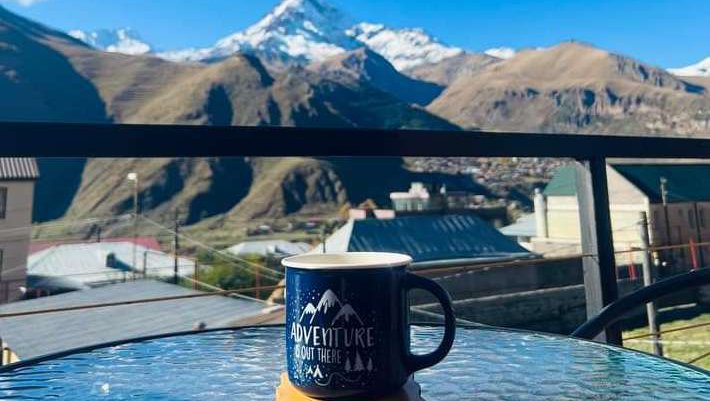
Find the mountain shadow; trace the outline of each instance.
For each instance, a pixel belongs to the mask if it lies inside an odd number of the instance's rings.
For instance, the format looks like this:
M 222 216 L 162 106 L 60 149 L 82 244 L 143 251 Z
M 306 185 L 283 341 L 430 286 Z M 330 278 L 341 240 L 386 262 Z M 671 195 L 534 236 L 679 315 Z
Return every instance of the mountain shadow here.
M 491 196 L 489 190 L 479 184 L 469 175 L 457 175 L 441 173 L 432 173 L 414 172 L 406 169 L 403 158 L 391 157 L 359 157 L 355 158 L 328 158 L 347 191 L 349 201 L 353 204 L 358 204 L 368 199 L 374 200 L 379 206 L 390 205 L 389 193 L 395 191 L 406 191 L 412 182 L 421 182 L 430 186 L 439 187 L 443 185 L 450 191 L 462 191 Z
M 105 105 L 93 84 L 78 73 L 65 56 L 49 45 L 63 41 L 69 44 L 71 40 L 59 33 L 15 15 L 0 7 L 0 91 L 3 95 L 0 99 L 0 119 L 20 121 L 48 121 L 105 123 L 110 122 L 106 115 Z
M 86 159 L 82 158 L 63 159 L 59 158 L 40 158 L 36 160 L 40 171 L 40 178 L 35 185 L 32 222 L 43 222 L 63 217 L 71 205 L 75 195 L 79 189 L 84 168 L 86 164 Z

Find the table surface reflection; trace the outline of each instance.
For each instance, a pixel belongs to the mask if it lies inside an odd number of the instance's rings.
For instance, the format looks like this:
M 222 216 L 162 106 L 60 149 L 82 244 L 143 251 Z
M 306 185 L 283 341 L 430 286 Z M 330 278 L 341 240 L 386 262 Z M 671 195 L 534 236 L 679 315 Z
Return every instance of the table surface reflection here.
M 205 332 L 129 343 L 78 353 L 0 372 L 0 400 L 165 400 L 176 401 L 199 400 L 273 400 L 275 387 L 284 368 L 283 327 L 264 327 Z M 424 399 L 437 401 L 456 400 L 710 400 L 710 374 L 646 354 L 560 336 L 487 328 L 459 327 L 454 348 L 444 361 L 432 368 L 415 374 L 415 378 L 422 386 Z M 442 328 L 414 326 L 412 330 L 413 349 L 420 353 L 434 349 L 440 338 Z

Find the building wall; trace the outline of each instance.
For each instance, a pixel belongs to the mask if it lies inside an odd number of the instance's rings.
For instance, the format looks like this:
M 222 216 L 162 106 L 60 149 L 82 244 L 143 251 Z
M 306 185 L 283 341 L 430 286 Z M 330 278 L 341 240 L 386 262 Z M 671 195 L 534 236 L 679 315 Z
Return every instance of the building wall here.
M 640 240 L 638 228 L 639 213 L 643 211 L 649 212 L 649 202 L 647 197 L 613 168 L 607 166 L 607 174 L 613 235 L 616 250 L 624 250 L 640 246 Z M 576 196 L 548 196 L 547 201 L 547 216 L 548 238 L 535 237 L 532 241 L 534 251 L 546 254 L 574 253 L 580 251 L 580 226 L 578 202 Z
M 495 326 L 569 334 L 587 320 L 585 293 L 584 284 L 566 286 L 488 296 L 476 298 L 458 299 L 454 297 L 453 304 L 457 318 Z M 680 305 L 698 301 L 698 296 L 693 292 L 685 292 L 672 299 L 666 299 L 662 302 L 662 306 Z M 642 280 L 618 280 L 619 295 L 624 296 L 642 287 Z M 441 313 L 441 309 L 438 303 L 417 304 L 417 308 L 430 312 Z M 625 316 L 632 319 L 642 317 L 645 313 L 645 308 L 637 308 Z M 421 316 L 424 321 L 429 316 Z
M 652 205 L 650 214 L 651 236 L 651 241 L 654 246 L 684 244 L 689 244 L 691 240 L 696 243 L 710 242 L 710 202 L 669 203 L 666 208 L 660 204 Z M 672 256 L 681 266 L 690 267 L 692 258 L 687 250 L 668 251 L 665 257 Z M 705 261 L 704 265 L 710 264 L 710 246 L 698 246 L 696 252 L 698 264 Z M 666 210 L 668 215 L 668 226 L 665 219 Z
M 31 231 L 32 205 L 33 201 L 34 181 L 12 181 L 10 182 L 0 182 L 0 187 L 7 187 L 7 198 L 6 215 L 4 219 L 0 219 L 0 249 L 2 253 L 2 263 L 0 275 L 0 304 L 20 299 L 23 295 L 19 288 L 26 286 L 26 269 Z

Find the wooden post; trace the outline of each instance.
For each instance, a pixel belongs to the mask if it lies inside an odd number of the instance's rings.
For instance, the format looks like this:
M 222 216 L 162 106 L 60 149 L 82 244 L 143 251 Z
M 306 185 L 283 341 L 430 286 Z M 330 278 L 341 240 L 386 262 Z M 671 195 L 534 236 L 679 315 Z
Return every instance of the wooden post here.
M 642 248 L 642 260 L 643 278 L 644 286 L 650 286 L 655 280 L 655 276 L 653 267 L 651 261 L 648 225 L 648 221 L 646 212 L 640 212 L 639 229 Z M 655 302 L 650 302 L 646 304 L 647 318 L 650 332 L 653 343 L 653 348 L 656 355 L 663 356 L 662 344 L 660 342 L 660 328 L 657 321 L 657 310 Z
M 596 315 L 607 305 L 615 301 L 618 297 L 615 262 L 606 172 L 606 162 L 604 158 L 594 158 L 594 159 L 578 161 L 576 171 L 576 182 L 579 210 L 582 252 L 587 256 L 583 257 L 583 268 L 587 315 L 588 319 Z M 596 339 L 610 344 L 622 345 L 621 332 L 618 324 L 612 324 L 603 331 Z
M 697 255 L 697 248 L 695 243 L 693 239 L 691 238 L 689 242 L 689 249 L 691 260 L 691 271 L 696 271 L 699 267 Z
M 179 259 L 178 255 L 179 249 L 179 210 L 176 208 L 174 218 L 174 239 L 173 243 L 174 247 L 174 275 L 173 280 L 174 284 L 178 284 L 179 268 L 178 270 L 179 264 Z
M 259 267 L 255 267 L 255 288 L 256 286 L 255 293 L 255 297 L 258 299 L 262 299 L 260 298 L 261 292 L 261 280 L 260 269 Z
M 197 290 L 197 284 L 199 280 L 199 264 L 197 259 L 195 259 L 194 264 L 193 283 L 193 290 Z

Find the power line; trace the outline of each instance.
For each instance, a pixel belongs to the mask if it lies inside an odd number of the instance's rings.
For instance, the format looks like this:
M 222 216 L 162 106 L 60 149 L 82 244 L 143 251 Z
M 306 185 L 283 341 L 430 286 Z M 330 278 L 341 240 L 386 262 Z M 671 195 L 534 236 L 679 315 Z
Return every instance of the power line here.
M 208 297 L 222 295 L 236 294 L 244 292 L 252 292 L 258 289 L 265 290 L 286 288 L 282 285 L 276 285 L 257 288 L 253 287 L 244 289 L 219 291 L 210 293 L 204 293 L 162 297 L 133 300 L 91 304 L 66 307 L 49 309 L 8 313 L 0 314 L 0 319 L 24 316 L 64 312 L 82 310 L 131 305 L 149 303 L 177 300 Z
M 211 251 L 221 256 L 241 262 L 266 272 L 273 273 L 284 278 L 285 275 L 281 272 L 248 260 L 241 258 L 236 255 L 222 251 L 189 237 L 182 233 L 177 233 L 173 230 L 145 216 L 140 216 L 151 224 L 178 236 L 203 248 Z

